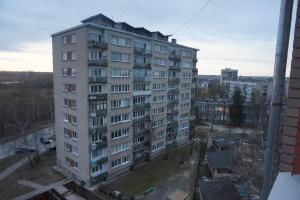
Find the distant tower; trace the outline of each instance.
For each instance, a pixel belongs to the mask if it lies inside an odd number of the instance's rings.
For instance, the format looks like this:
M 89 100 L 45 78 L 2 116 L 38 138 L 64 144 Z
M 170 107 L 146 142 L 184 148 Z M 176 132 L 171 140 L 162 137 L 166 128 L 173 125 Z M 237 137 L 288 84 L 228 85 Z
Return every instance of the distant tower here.
M 233 81 L 237 80 L 238 74 L 238 70 L 236 70 L 229 68 L 224 68 L 226 69 L 222 69 L 221 72 L 220 80 L 220 84 L 222 84 L 223 81 Z

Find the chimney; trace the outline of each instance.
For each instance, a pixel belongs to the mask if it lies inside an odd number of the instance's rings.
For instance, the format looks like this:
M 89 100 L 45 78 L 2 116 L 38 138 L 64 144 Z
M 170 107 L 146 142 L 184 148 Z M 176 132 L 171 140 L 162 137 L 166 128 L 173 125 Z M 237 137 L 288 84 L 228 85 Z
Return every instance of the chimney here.
M 172 38 L 171 43 L 176 44 L 177 43 L 176 39 Z

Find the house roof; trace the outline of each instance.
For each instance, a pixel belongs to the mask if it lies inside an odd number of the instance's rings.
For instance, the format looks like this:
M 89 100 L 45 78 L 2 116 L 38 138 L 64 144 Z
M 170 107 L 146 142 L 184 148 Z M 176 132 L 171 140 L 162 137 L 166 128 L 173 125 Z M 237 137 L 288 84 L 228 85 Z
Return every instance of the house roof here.
M 211 179 L 203 178 L 199 180 L 199 192 L 201 195 L 202 199 L 207 200 L 241 200 L 241 198 L 234 184 L 227 178 L 215 178 Z
M 231 171 L 236 163 L 236 159 L 232 151 L 219 151 L 215 152 L 211 152 L 207 153 L 208 163 L 212 169 L 212 170 L 223 169 L 227 169 Z

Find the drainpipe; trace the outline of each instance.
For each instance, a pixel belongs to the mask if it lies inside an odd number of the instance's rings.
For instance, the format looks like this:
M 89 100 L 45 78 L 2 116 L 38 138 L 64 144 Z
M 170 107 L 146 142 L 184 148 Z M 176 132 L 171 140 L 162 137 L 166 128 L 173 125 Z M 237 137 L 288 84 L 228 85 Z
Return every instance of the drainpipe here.
M 280 126 L 282 107 L 282 101 L 284 90 L 286 67 L 288 48 L 290 32 L 292 14 L 293 6 L 293 0 L 282 0 L 281 3 L 279 25 L 278 30 L 276 50 L 274 71 L 273 86 L 272 100 L 270 109 L 270 113 L 268 127 L 267 142 L 266 149 L 264 153 L 264 165 L 263 178 L 262 199 L 267 200 L 270 191 L 272 186 L 272 175 L 273 171 L 274 143 L 279 135 L 280 131 Z

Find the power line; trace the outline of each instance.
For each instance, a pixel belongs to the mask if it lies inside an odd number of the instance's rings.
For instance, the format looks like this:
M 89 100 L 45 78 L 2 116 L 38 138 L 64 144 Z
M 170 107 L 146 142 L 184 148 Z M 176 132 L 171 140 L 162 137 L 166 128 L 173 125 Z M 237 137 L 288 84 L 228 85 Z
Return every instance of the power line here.
M 195 14 L 194 14 L 189 18 L 180 26 L 171 34 L 174 35 L 176 33 L 186 25 L 195 17 L 203 11 L 213 0 L 209 0 L 201 7 L 200 8 Z

